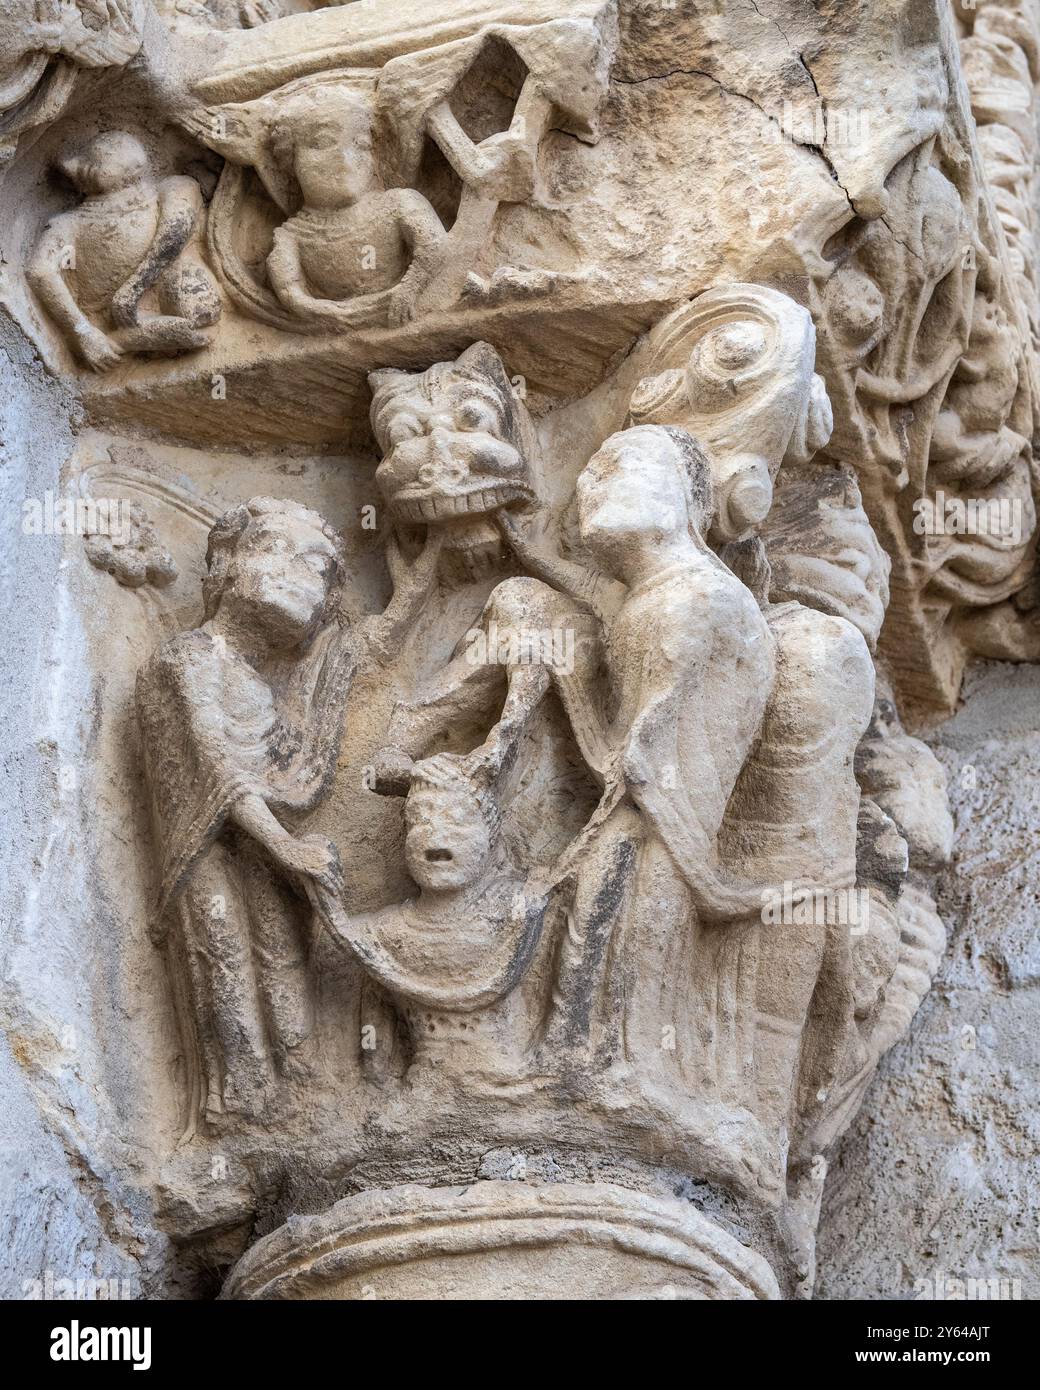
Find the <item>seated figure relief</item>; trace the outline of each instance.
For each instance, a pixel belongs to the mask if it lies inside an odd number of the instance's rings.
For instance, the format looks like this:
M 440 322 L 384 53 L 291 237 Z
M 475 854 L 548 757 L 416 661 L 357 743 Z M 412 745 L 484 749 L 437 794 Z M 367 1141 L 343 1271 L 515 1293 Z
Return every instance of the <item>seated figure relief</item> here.
M 413 312 L 417 296 L 436 267 L 446 233 L 430 203 L 416 190 L 384 187 L 373 147 L 373 111 L 366 97 L 345 89 L 326 88 L 302 93 L 280 111 L 274 139 L 274 158 L 292 172 L 302 196 L 302 208 L 275 231 L 273 248 L 267 260 L 268 276 L 277 298 L 290 313 L 333 327 L 405 322 Z
M 74 354 L 95 372 L 109 370 L 127 353 L 173 354 L 206 346 L 222 309 L 216 287 L 198 256 L 196 241 L 202 214 L 202 193 L 194 179 L 182 175 L 155 180 L 146 150 L 137 138 L 119 130 L 101 134 L 60 166 L 83 199 L 77 207 L 50 219 L 38 240 L 28 268 L 29 283 Z M 155 310 L 144 307 L 154 296 Z
M 616 15 L 609 0 L 566 0 L 532 22 L 496 22 L 495 7 L 458 16 L 448 0 L 436 0 L 398 42 L 360 6 L 332 7 L 316 30 L 287 22 L 279 26 L 280 62 L 259 65 L 231 33 L 223 43 L 219 70 L 194 81 L 176 115 L 189 134 L 225 158 L 208 228 L 213 262 L 224 289 L 246 313 L 289 332 L 315 334 L 398 327 L 412 320 L 552 295 L 563 287 L 579 293 L 600 268 L 575 266 L 564 241 L 525 233 L 503 254 L 500 225 L 528 206 L 549 218 L 562 193 L 546 176 L 545 143 L 560 131 L 591 147 L 597 142 L 617 35 Z

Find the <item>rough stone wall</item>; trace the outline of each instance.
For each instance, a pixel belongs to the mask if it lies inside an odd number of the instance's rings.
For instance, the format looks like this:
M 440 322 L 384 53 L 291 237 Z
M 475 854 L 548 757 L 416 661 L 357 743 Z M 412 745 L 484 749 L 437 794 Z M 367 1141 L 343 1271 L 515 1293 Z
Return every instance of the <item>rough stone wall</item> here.
M 102 1269 L 121 1279 L 134 1271 L 125 1245 L 106 1228 L 105 1211 L 111 1201 L 65 1124 L 72 1117 L 53 1104 L 53 1093 L 35 1068 L 24 1070 L 32 1049 L 24 1040 L 46 1024 L 18 989 L 11 990 L 12 976 L 23 974 L 14 961 L 29 939 L 38 963 L 33 984 L 41 987 L 46 974 L 54 994 L 71 1002 L 79 993 L 75 950 L 48 952 L 48 969 L 42 967 L 43 938 L 58 946 L 63 929 L 74 939 L 75 923 L 68 896 L 49 896 L 34 913 L 26 899 L 31 885 L 19 866 L 31 863 L 41 868 L 47 853 L 65 854 L 68 845 L 54 835 L 58 787 L 56 750 L 48 738 L 39 697 L 55 664 L 55 596 L 62 548 L 60 537 L 47 538 L 43 544 L 18 544 L 19 528 L 11 527 L 0 557 L 0 606 L 5 614 L 5 661 L 0 738 L 6 792 L 0 816 L 0 881 L 4 886 L 4 909 L 0 923 L 0 975 L 7 984 L 3 992 L 3 1039 L 0 1050 L 0 1240 L 6 1254 L 0 1267 L 1 1296 L 19 1299 L 48 1268 L 59 1278 L 94 1278 Z M 6 320 L 0 345 L 0 479 L 5 513 L 20 517 L 23 497 L 60 489 L 60 472 L 70 448 L 70 397 L 44 370 Z M 54 1037 L 50 1055 L 57 1056 L 59 1039 Z M 71 1047 L 65 1064 L 76 1066 Z
M 986 662 L 970 670 L 957 713 L 928 739 L 947 771 L 957 830 L 954 857 L 941 885 L 939 905 L 949 930 L 949 947 L 932 990 L 906 1039 L 889 1054 L 832 1168 L 821 1219 L 819 1297 L 889 1299 L 928 1297 L 938 1278 L 999 1280 L 1006 1296 L 1040 1297 L 1040 1131 L 1035 1100 L 1040 1084 L 1040 741 L 1040 669 Z

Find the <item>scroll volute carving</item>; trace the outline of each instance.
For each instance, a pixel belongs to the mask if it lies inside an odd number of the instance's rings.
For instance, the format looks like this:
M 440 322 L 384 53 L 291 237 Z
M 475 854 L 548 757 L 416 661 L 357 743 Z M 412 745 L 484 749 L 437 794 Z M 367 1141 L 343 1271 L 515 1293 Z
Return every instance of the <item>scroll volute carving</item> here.
M 108 0 L 103 7 L 81 0 L 61 4 L 58 0 L 5 0 L 3 15 L 3 51 L 0 55 L 0 153 L 5 142 L 58 116 L 72 94 L 78 70 L 100 69 L 124 65 L 138 52 L 142 42 L 145 8 L 144 0 Z
M 755 285 L 726 285 L 702 295 L 655 327 L 648 342 L 650 372 L 640 383 L 629 406 L 632 422 L 667 423 L 687 428 L 710 453 L 718 496 L 714 533 L 725 542 L 744 538 L 764 521 L 772 504 L 773 482 L 783 460 L 807 462 L 829 439 L 834 419 L 823 381 L 815 372 L 816 334 L 808 312 L 783 294 Z

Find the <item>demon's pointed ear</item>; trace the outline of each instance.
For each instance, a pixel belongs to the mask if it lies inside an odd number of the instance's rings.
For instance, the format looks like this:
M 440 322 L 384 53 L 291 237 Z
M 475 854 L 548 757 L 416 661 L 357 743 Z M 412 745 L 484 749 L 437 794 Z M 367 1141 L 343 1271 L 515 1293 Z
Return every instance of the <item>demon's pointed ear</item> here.
M 394 412 L 396 399 L 399 393 L 416 380 L 416 374 L 392 368 L 374 370 L 368 374 L 368 381 L 372 394 L 370 410 L 370 421 L 380 447 L 386 449 L 388 440 L 384 437 L 383 428 L 384 420 Z
M 486 342 L 480 341 L 473 344 L 458 357 L 455 364 L 455 371 L 465 374 L 489 380 L 507 397 L 512 394 L 512 384 L 501 358 L 495 348 Z
M 414 374 L 394 368 L 377 369 L 369 373 L 367 378 L 370 389 L 374 395 L 387 389 L 391 389 L 412 379 Z

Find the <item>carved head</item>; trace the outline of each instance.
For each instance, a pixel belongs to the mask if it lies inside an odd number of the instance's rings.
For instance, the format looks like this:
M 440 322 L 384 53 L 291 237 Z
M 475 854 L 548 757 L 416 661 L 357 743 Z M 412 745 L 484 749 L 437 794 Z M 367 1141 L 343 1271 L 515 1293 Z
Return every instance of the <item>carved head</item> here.
M 420 374 L 390 369 L 371 372 L 373 430 L 384 456 L 376 475 L 395 522 L 431 524 L 450 523 L 484 517 L 500 507 L 534 498 L 530 467 L 534 431 L 497 352 L 486 343 L 476 343 L 455 361 L 438 363 Z M 457 534 L 445 543 L 462 545 L 466 542 Z
M 405 851 L 408 870 L 415 882 L 427 892 L 446 892 L 468 887 L 481 877 L 499 837 L 500 811 L 492 793 L 478 785 L 457 755 L 439 754 L 413 765 L 405 807 L 406 838 Z
M 279 109 L 271 144 L 276 161 L 296 176 L 306 205 L 315 209 L 352 205 L 372 189 L 381 186 L 374 152 L 372 107 L 364 96 L 344 88 L 326 86 L 303 91 Z
M 148 154 L 140 140 L 126 132 L 110 131 L 98 135 L 77 153 L 62 161 L 60 168 L 82 195 L 87 196 L 117 191 L 130 186 L 150 174 L 150 162 Z
M 710 524 L 714 503 L 710 463 L 694 438 L 683 430 L 655 425 L 632 427 L 609 437 L 580 473 L 576 487 L 581 537 L 590 550 L 608 569 L 617 570 L 616 557 L 632 540 L 668 540 L 690 533 L 703 536 Z
M 338 599 L 343 576 L 342 546 L 338 536 L 319 514 L 293 501 L 257 497 L 224 513 L 211 528 L 207 553 L 208 574 L 202 583 L 206 619 L 212 619 L 220 610 L 233 609 L 235 619 L 276 647 L 291 647 L 310 639 L 331 615 Z

